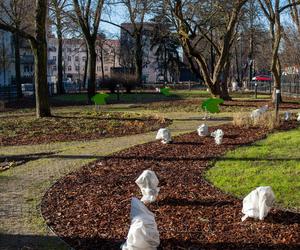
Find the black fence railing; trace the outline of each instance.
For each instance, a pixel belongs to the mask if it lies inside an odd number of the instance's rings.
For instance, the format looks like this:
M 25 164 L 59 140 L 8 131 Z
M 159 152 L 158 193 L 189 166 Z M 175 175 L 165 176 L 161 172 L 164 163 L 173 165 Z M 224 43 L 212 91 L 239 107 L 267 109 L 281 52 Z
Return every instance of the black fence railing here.
M 13 101 L 17 99 L 17 90 L 16 85 L 10 85 L 6 86 L 0 86 L 0 100 L 5 101 L 9 101 L 7 102 Z

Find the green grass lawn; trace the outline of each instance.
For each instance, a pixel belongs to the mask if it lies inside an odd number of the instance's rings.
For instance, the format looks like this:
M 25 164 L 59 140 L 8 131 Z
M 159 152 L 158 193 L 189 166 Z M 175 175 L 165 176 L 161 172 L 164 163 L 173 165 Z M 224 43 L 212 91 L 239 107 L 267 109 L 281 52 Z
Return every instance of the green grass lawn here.
M 211 97 L 210 93 L 205 90 L 170 90 L 171 95 L 167 97 L 159 93 L 151 92 L 147 93 L 143 92 L 137 92 L 133 91 L 131 94 L 123 93 L 119 95 L 120 100 L 117 99 L 117 94 L 111 94 L 107 99 L 107 103 L 115 103 L 119 102 L 126 103 L 144 103 L 151 102 L 164 101 L 178 99 L 206 98 L 210 98 Z M 63 101 L 75 103 L 86 103 L 87 97 L 87 93 L 82 93 L 80 94 L 68 94 L 56 96 L 51 97 L 52 100 L 57 101 Z M 233 98 L 244 99 L 254 99 L 254 93 L 232 93 L 231 95 Z M 267 99 L 271 97 L 268 95 L 258 95 L 258 99 Z
M 248 194 L 250 191 L 259 186 L 271 186 L 275 192 L 277 204 L 282 207 L 295 209 L 300 211 L 300 152 L 299 148 L 300 144 L 300 128 L 292 131 L 276 133 L 271 135 L 266 139 L 256 143 L 252 146 L 242 147 L 234 151 L 228 153 L 209 170 L 206 174 L 206 178 L 216 186 L 225 191 L 233 194 L 241 198 Z

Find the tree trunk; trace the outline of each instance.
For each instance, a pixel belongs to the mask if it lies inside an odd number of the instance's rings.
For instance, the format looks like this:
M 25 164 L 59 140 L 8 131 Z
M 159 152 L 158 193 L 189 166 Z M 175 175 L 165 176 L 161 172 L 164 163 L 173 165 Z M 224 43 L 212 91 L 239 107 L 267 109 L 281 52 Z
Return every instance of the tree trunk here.
M 95 43 L 93 42 L 89 42 L 88 47 L 88 71 L 87 69 L 88 73 L 88 104 L 92 104 L 91 98 L 95 95 L 96 91 L 96 63 L 97 55 L 95 49 Z
M 65 94 L 65 91 L 63 83 L 63 64 L 62 60 L 63 52 L 63 46 L 62 35 L 60 31 L 57 31 L 58 41 L 58 62 L 57 60 L 58 65 L 57 86 L 58 90 L 58 94 Z
M 39 43 L 33 43 L 32 41 L 32 48 L 34 56 L 34 67 L 35 73 L 34 77 L 35 81 L 35 86 L 36 108 L 36 114 L 37 118 L 46 117 L 52 116 L 51 115 L 49 103 L 49 93 L 47 79 L 47 45 L 46 41 L 42 42 L 42 41 L 37 42 Z
M 18 33 L 16 33 L 14 34 L 14 38 L 15 56 L 15 70 L 16 78 L 15 76 L 17 91 L 17 96 L 18 98 L 22 98 L 23 96 L 22 92 L 22 88 L 21 83 L 22 85 L 21 78 L 20 60 L 20 38 Z
M 205 85 L 207 85 L 209 89 L 212 96 L 216 98 L 220 98 L 221 94 L 221 92 L 220 83 L 212 84 L 208 83 Z
M 102 78 L 102 82 L 104 82 L 105 75 L 104 70 L 104 65 L 103 50 L 103 43 L 101 46 L 100 54 L 101 68 Z
M 142 37 L 141 33 L 137 33 L 139 34 L 136 34 L 135 39 L 136 40 L 135 43 L 135 73 L 136 77 L 137 85 L 141 85 L 142 83 L 142 79 L 143 61 L 143 56 L 142 41 Z
M 87 87 L 87 77 L 88 65 L 89 57 L 88 53 L 86 53 L 86 57 L 84 69 L 83 84 L 83 88 L 86 89 Z M 86 50 L 87 52 L 87 47 Z
M 226 64 L 225 65 L 223 73 L 223 78 L 220 85 L 221 91 L 220 99 L 221 97 L 224 100 L 232 100 L 232 99 L 229 94 L 228 89 L 228 82 L 230 67 L 230 60 L 228 57 L 228 60 Z

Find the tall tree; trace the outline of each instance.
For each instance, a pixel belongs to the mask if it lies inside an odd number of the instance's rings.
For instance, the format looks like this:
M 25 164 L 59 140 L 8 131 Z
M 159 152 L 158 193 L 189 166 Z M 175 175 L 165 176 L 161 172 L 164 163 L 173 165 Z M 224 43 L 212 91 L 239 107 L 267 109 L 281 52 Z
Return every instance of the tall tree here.
M 49 4 L 50 16 L 51 23 L 55 26 L 55 29 L 58 41 L 58 46 L 57 67 L 57 80 L 58 94 L 64 94 L 65 92 L 63 82 L 63 63 L 62 59 L 63 55 L 63 34 L 66 29 L 68 26 L 67 17 L 65 14 L 67 2 L 67 0 L 50 0 Z
M 27 15 L 26 17 L 30 18 L 30 16 L 33 16 L 33 23 L 27 22 L 32 26 L 28 26 L 19 29 L 10 17 L 10 13 L 4 12 L 1 13 L 0 25 L 0 29 L 8 31 L 13 33 L 17 33 L 21 36 L 30 41 L 34 56 L 35 82 L 36 110 L 36 114 L 37 118 L 52 116 L 50 111 L 48 90 L 47 75 L 47 41 L 46 37 L 47 33 L 46 25 L 48 5 L 48 0 L 36 0 L 35 2 L 27 0 L 26 9 L 23 9 L 23 13 Z M 4 6 L 7 7 L 6 2 L 4 2 Z M 33 15 L 32 10 L 36 10 Z M 30 27 L 33 29 L 30 31 Z
M 281 22 L 281 17 L 283 12 L 287 9 L 293 6 L 300 4 L 300 1 L 293 1 L 287 4 L 281 5 L 282 1 L 278 0 L 270 1 L 272 0 L 259 0 L 259 3 L 264 14 L 268 20 L 269 24 L 269 30 L 272 43 L 272 55 L 271 70 L 273 75 L 274 83 L 273 101 L 275 101 L 276 93 L 277 88 L 279 91 L 281 88 L 281 65 L 279 55 L 279 48 L 283 33 L 283 28 Z M 281 101 L 281 93 L 280 95 L 279 101 Z
M 142 84 L 143 58 L 143 35 L 145 24 L 144 26 L 146 15 L 150 13 L 152 6 L 154 2 L 153 0 L 120 0 L 126 7 L 128 13 L 131 26 L 127 31 L 133 37 L 134 41 L 133 46 L 134 44 L 134 63 L 135 73 L 137 84 Z
M 177 32 L 183 48 L 188 57 L 192 57 L 199 67 L 205 83 L 208 87 L 212 95 L 226 99 L 230 99 L 227 88 L 221 87 L 221 82 L 225 85 L 221 78 L 226 72 L 226 66 L 229 60 L 230 50 L 235 39 L 236 28 L 242 9 L 248 0 L 222 1 L 200 1 L 192 0 L 188 1 L 176 0 L 174 5 L 171 0 L 168 0 L 175 18 Z M 202 51 L 199 49 L 199 45 L 203 40 L 208 44 L 212 46 L 216 55 L 214 57 L 215 62 L 212 68 L 209 64 L 206 57 L 206 51 Z M 212 31 L 214 31 L 214 37 L 210 36 Z M 210 21 L 214 18 L 214 22 Z
M 87 75 L 88 81 L 88 103 L 91 103 L 91 98 L 95 95 L 96 89 L 96 62 L 97 58 L 96 49 L 96 42 L 100 23 L 102 11 L 103 10 L 104 0 L 91 0 L 83 1 L 73 0 L 73 4 L 74 8 L 77 18 L 78 23 L 80 26 L 85 39 L 88 51 L 88 77 Z

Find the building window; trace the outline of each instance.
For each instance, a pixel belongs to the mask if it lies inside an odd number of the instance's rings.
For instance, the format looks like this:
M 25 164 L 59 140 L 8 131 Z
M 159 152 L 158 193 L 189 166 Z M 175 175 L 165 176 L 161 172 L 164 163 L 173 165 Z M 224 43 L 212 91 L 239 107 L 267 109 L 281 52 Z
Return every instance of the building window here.
M 57 67 L 55 66 L 53 66 L 53 71 L 57 71 Z
M 97 66 L 97 71 L 100 72 L 101 70 L 101 66 Z
M 79 60 L 79 56 L 76 56 L 75 59 L 76 62 L 80 61 Z
M 82 61 L 86 61 L 86 57 L 82 57 Z
M 105 71 L 108 71 L 108 67 L 106 65 L 104 68 Z
M 71 56 L 68 56 L 68 61 L 71 61 Z
M 29 66 L 25 65 L 27 66 L 24 66 L 24 71 L 25 73 L 29 72 Z
M 75 66 L 75 70 L 78 71 L 80 71 L 80 66 Z
M 53 56 L 53 60 L 57 61 L 56 60 L 56 56 Z
M 68 67 L 68 71 L 72 71 L 72 66 L 69 65 Z

